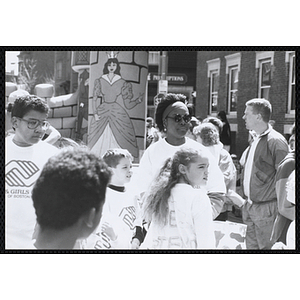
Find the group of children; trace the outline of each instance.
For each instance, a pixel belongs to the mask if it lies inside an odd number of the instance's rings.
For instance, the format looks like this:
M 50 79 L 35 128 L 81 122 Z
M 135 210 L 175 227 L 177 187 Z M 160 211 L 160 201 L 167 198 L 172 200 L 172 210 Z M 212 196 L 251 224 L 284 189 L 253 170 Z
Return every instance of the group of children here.
M 208 176 L 208 159 L 204 152 L 188 148 L 183 148 L 175 153 L 174 158 L 167 159 L 156 178 L 141 200 L 135 196 L 134 189 L 129 183 L 132 176 L 132 155 L 125 149 L 115 149 L 109 150 L 104 154 L 103 159 L 110 169 L 112 174 L 110 182 L 107 188 L 105 203 L 103 207 L 102 217 L 98 228 L 86 239 L 82 243 L 82 249 L 171 249 L 215 249 L 215 243 L 211 205 L 205 189 Z

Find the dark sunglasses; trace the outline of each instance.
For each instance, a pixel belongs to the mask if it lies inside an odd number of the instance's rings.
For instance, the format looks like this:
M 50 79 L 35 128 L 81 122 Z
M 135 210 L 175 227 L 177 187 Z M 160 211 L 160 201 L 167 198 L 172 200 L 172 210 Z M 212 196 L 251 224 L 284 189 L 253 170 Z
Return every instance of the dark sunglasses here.
M 185 123 L 186 123 L 190 122 L 191 118 L 191 116 L 187 114 L 182 116 L 183 115 L 177 114 L 173 117 L 169 117 L 169 115 L 167 118 L 175 119 L 173 120 L 177 123 L 180 123 L 183 119 Z

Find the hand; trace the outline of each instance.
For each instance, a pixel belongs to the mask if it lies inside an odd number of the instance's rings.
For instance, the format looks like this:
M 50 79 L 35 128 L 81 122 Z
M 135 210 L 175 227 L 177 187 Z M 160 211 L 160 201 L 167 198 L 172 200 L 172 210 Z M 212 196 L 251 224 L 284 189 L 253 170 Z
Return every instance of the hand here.
M 140 243 L 138 239 L 136 238 L 134 238 L 131 243 L 131 249 L 139 249 L 140 245 Z
M 137 104 L 141 103 L 143 100 L 143 96 L 145 95 L 140 93 L 139 97 L 135 100 Z
M 104 222 L 102 225 L 101 229 L 103 233 L 104 233 L 113 241 L 115 241 L 117 239 L 117 235 L 115 234 L 114 230 L 111 225 L 107 222 Z

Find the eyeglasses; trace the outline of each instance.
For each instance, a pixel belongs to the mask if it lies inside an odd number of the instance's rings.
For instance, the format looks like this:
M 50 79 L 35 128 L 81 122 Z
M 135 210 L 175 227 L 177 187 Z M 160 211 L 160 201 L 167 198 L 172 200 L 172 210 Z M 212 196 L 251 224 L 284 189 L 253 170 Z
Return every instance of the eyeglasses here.
M 49 122 L 45 121 L 35 120 L 37 119 L 28 120 L 21 118 L 17 118 L 28 123 L 27 124 L 28 129 L 35 129 L 39 126 L 40 126 L 44 129 L 45 129 L 49 128 L 50 124 Z
M 179 123 L 183 120 L 186 123 L 190 122 L 191 118 L 191 116 L 187 114 L 182 116 L 183 115 L 177 114 L 173 117 L 169 117 L 168 115 L 167 119 L 168 118 L 175 119 L 173 120 L 177 123 Z

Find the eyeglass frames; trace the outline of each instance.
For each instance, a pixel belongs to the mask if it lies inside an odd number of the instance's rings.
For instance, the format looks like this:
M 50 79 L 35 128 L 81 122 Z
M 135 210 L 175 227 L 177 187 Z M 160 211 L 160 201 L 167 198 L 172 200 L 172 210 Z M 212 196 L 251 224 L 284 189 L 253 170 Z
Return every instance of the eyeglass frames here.
M 50 124 L 49 122 L 45 121 L 35 120 L 37 119 L 27 120 L 19 117 L 17 118 L 28 123 L 27 124 L 28 129 L 35 129 L 39 126 L 40 126 L 45 129 L 49 128 Z
M 173 120 L 177 123 L 180 123 L 182 120 L 186 123 L 190 122 L 191 118 L 191 116 L 187 114 L 182 116 L 183 115 L 177 114 L 173 117 L 172 117 L 167 116 L 167 118 L 175 119 Z

